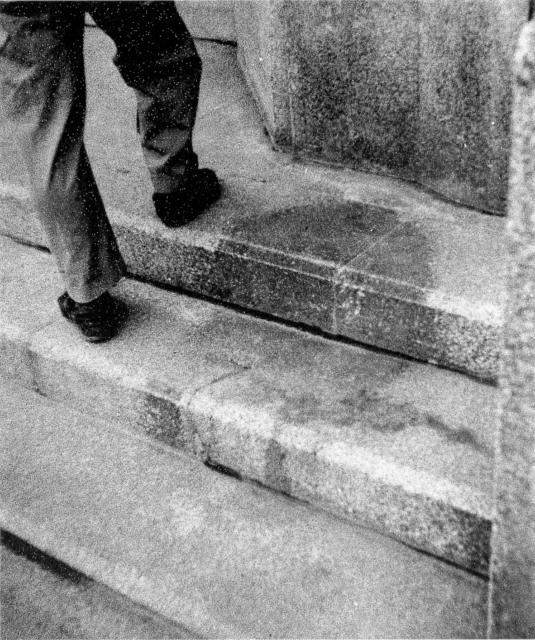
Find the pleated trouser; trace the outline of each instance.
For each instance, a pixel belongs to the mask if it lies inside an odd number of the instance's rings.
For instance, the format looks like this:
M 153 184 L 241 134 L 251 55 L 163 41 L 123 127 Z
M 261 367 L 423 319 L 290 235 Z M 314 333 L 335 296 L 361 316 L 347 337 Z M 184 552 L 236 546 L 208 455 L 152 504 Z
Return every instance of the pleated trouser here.
M 197 108 L 201 69 L 201 62 L 191 37 L 172 2 L 162 0 L 111 2 L 100 0 L 93 2 L 20 2 L 12 0 L 0 3 L 0 122 L 16 140 L 27 166 L 35 206 L 69 294 L 78 302 L 90 301 L 115 285 L 125 273 L 125 265 L 104 209 L 83 142 L 86 100 L 83 48 L 85 12 L 89 13 L 100 28 L 113 39 L 117 50 L 114 61 L 124 80 L 136 92 L 138 108 L 137 126 L 144 156 L 155 192 L 172 192 L 184 185 L 198 164 L 191 142 Z

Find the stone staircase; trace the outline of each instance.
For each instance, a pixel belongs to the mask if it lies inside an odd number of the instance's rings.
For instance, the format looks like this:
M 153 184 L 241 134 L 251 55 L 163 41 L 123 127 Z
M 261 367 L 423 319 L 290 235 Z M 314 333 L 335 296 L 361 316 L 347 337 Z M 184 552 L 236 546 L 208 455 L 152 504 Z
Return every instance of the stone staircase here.
M 114 47 L 97 29 L 90 29 L 87 43 L 89 102 L 87 145 L 99 184 L 131 273 L 167 285 L 180 288 L 338 336 L 376 346 L 492 380 L 497 377 L 500 327 L 502 322 L 503 218 L 481 214 L 443 201 L 420 188 L 388 178 L 301 163 L 270 149 L 260 120 L 237 65 L 235 47 L 200 41 L 199 48 L 204 60 L 204 76 L 195 145 L 203 164 L 217 168 L 224 182 L 225 198 L 206 215 L 184 230 L 168 231 L 154 217 L 150 198 L 151 190 L 135 131 L 135 103 L 133 93 L 124 86 L 110 60 Z M 0 232 L 41 246 L 45 243 L 26 196 L 16 152 L 4 131 L 0 144 L 0 161 L 12 171 L 2 179 Z
M 203 165 L 215 167 L 225 183 L 223 200 L 187 228 L 174 231 L 160 226 L 151 209 L 149 184 L 135 134 L 134 100 L 110 64 L 111 45 L 97 29 L 87 29 L 89 100 L 87 143 L 99 185 L 132 276 L 117 289 L 132 313 L 119 337 L 106 345 L 86 345 L 59 316 L 54 295 L 62 290 L 51 256 L 35 247 L 45 245 L 5 131 L 0 143 L 3 174 L 0 195 L 1 264 L 0 363 L 4 438 L 1 527 L 198 634 L 211 637 L 482 637 L 485 633 L 486 598 L 492 512 L 493 447 L 498 401 L 496 386 L 502 316 L 503 220 L 454 205 L 405 182 L 300 162 L 272 151 L 236 63 L 234 46 L 199 41 L 205 70 L 195 144 Z
M 216 473 L 191 458 L 111 423 L 100 421 L 32 393 L 2 383 L 0 408 L 2 435 L 2 526 L 34 545 L 164 617 L 190 629 L 192 637 L 231 638 L 262 638 L 483 637 L 485 625 L 486 581 L 414 551 L 394 541 L 247 482 Z

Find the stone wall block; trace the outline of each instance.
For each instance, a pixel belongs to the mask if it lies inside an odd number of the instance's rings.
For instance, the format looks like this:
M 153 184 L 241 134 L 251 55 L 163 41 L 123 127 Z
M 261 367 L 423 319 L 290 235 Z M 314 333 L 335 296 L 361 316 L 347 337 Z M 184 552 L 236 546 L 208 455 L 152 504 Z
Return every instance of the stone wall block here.
M 290 102 L 283 37 L 278 18 L 283 0 L 234 0 L 234 15 L 238 48 L 238 59 L 249 86 L 254 95 L 273 142 L 279 147 L 287 149 L 292 147 L 290 112 Z
M 501 420 L 501 432 L 497 443 L 496 506 L 491 577 L 489 636 L 499 638 L 535 638 L 535 23 L 531 22 L 523 30 L 516 59 L 513 122 L 513 142 L 510 168 L 509 221 L 508 237 L 510 250 L 508 315 L 505 330 L 505 343 L 502 385 L 504 402 Z
M 505 212 L 510 137 L 509 128 L 511 101 L 510 66 L 517 36 L 528 15 L 529 0 L 390 0 L 235 0 L 235 15 L 240 61 L 262 112 L 273 141 L 278 147 L 306 157 L 317 158 L 355 168 L 417 181 L 461 203 L 501 215 Z
M 462 0 L 419 0 L 419 87 L 420 99 L 418 145 L 416 157 L 418 164 L 418 180 L 453 199 L 478 208 L 498 213 L 505 212 L 510 140 L 509 125 L 511 106 L 511 63 L 517 36 L 528 15 L 527 0 L 502 0 L 466 2 Z
M 418 102 L 418 25 L 416 0 L 410 0 L 385 3 L 379 0 L 344 0 L 337 2 L 286 0 L 278 17 L 284 36 L 291 104 L 291 117 L 294 146 L 297 151 L 353 166 L 398 172 L 410 177 L 417 129 L 414 117 Z

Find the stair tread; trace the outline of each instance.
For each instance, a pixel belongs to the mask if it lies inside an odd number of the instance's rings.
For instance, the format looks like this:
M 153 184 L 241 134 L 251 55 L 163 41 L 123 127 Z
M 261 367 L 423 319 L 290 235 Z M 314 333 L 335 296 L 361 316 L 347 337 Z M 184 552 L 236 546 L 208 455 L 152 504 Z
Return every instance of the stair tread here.
M 216 637 L 484 637 L 486 581 L 414 551 L 398 543 L 261 488 L 211 471 L 202 464 L 156 443 L 22 389 L 2 381 L 0 411 L 3 446 L 1 451 L 2 527 L 62 561 L 200 635 Z
M 2 531 L 2 546 L 0 550 L 0 558 L 2 570 L 1 579 L 2 639 L 13 640 L 36 638 L 63 639 L 108 640 L 169 640 L 173 639 L 192 640 L 198 636 L 155 614 L 146 607 L 141 607 L 114 590 L 77 572 L 40 552 L 34 547 Z
M 123 85 L 111 63 L 112 43 L 96 29 L 89 29 L 87 40 L 89 101 L 86 143 L 109 214 L 131 271 L 155 280 L 183 287 L 343 336 L 492 379 L 498 373 L 499 337 L 503 311 L 504 219 L 482 214 L 441 200 L 423 189 L 390 178 L 296 162 L 291 157 L 273 152 L 262 132 L 262 123 L 238 69 L 235 48 L 215 43 L 197 43 L 205 65 L 199 113 L 193 142 L 203 166 L 214 166 L 224 181 L 224 198 L 185 230 L 167 230 L 155 218 L 151 203 L 151 190 L 135 131 L 135 102 L 133 94 Z M 4 233 L 44 242 L 26 202 L 22 214 L 12 215 L 13 201 L 1 203 L 0 225 Z M 2 178 L 4 195 L 20 194 L 20 166 L 12 162 Z M 4 160 L 16 154 L 4 131 L 0 146 Z
M 92 345 L 83 342 L 73 327 L 60 318 L 53 291 L 61 292 L 61 284 L 51 256 L 4 238 L 0 242 L 3 259 L 0 269 L 3 302 L 0 312 L 0 367 L 20 383 L 104 419 L 116 421 L 196 456 L 220 464 L 277 490 L 311 502 L 349 518 L 375 526 L 414 545 L 479 571 L 486 572 L 491 518 L 493 449 L 498 397 L 496 388 L 463 375 L 406 359 L 318 337 L 206 302 L 125 279 L 116 291 L 132 309 L 130 319 L 120 335 L 108 344 Z

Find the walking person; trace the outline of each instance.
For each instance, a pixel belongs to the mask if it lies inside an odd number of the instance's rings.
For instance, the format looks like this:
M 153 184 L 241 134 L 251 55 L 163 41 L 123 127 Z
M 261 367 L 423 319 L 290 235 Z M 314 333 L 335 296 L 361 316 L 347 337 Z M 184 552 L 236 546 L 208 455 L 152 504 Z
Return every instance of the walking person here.
M 135 90 L 137 98 L 137 128 L 153 188 L 153 202 L 157 216 L 168 227 L 177 227 L 188 223 L 220 197 L 221 188 L 215 173 L 209 169 L 199 169 L 197 157 L 192 148 L 192 134 L 197 109 L 202 65 L 191 36 L 177 12 L 174 2 L 167 0 L 129 1 L 26 1 L 9 0 L 0 2 L 0 121 L 16 139 L 27 165 L 35 207 L 67 289 L 58 300 L 62 315 L 76 325 L 87 341 L 100 342 L 111 339 L 127 310 L 109 292 L 125 274 L 125 265 L 109 222 L 86 153 L 83 140 L 86 100 L 83 48 L 85 13 L 89 13 L 97 25 L 114 41 L 117 50 L 114 61 L 125 82 Z

